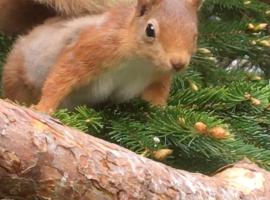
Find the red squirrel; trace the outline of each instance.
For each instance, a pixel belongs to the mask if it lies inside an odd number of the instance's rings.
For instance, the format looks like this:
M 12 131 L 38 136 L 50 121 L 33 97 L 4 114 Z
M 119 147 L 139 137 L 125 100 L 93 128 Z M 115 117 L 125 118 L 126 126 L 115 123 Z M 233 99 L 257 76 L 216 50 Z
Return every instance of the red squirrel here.
M 108 101 L 119 103 L 127 101 L 137 96 L 155 105 L 165 105 L 169 94 L 172 74 L 186 68 L 196 48 L 197 30 L 197 11 L 201 4 L 201 0 L 139 0 L 134 4 L 116 7 L 101 15 L 87 16 L 66 20 L 52 19 L 32 30 L 29 34 L 18 39 L 8 57 L 3 72 L 3 88 L 5 97 L 28 105 L 35 104 L 36 109 L 43 112 L 53 112 L 59 107 L 72 108 L 81 104 L 93 105 Z

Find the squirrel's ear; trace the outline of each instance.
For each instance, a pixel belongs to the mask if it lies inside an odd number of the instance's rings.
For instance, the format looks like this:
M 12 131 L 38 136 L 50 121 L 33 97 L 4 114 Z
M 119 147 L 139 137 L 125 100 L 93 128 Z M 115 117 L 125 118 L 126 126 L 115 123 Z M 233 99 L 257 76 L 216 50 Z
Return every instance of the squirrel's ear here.
M 137 10 L 138 16 L 142 16 L 154 6 L 158 5 L 162 0 L 137 0 Z
M 195 10 L 199 10 L 200 9 L 203 2 L 203 0 L 186 0 L 195 8 L 197 9 Z

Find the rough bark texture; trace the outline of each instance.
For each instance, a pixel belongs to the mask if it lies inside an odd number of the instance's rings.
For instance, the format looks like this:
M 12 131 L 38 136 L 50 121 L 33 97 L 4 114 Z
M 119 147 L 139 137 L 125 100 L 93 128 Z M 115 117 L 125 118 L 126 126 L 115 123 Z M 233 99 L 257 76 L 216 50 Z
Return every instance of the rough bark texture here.
M 0 199 L 24 199 L 82 200 L 110 200 L 115 199 L 126 200 L 141 199 L 150 200 L 162 199 L 166 200 L 177 199 L 195 200 L 204 199 L 224 199 L 228 200 L 239 199 L 270 199 L 270 174 L 264 170 L 248 162 L 242 162 L 228 168 L 212 177 L 178 170 L 139 156 L 121 147 L 101 140 L 62 125 L 57 121 L 46 115 L 37 113 L 27 109 L 0 100 Z

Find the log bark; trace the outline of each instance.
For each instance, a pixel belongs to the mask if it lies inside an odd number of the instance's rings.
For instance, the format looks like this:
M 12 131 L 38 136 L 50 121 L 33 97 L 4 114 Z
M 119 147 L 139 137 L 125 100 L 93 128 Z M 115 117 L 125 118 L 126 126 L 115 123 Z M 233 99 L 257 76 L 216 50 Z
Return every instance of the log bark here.
M 196 173 L 191 173 L 173 168 L 137 155 L 130 151 L 123 148 L 62 125 L 61 123 L 47 115 L 35 112 L 25 108 L 0 100 L 0 199 L 32 200 L 36 199 L 71 200 L 117 200 L 144 200 L 175 200 L 184 199 L 189 200 L 224 199 L 228 200 L 241 199 L 253 199 L 270 200 L 270 173 L 251 163 L 244 161 L 231 166 L 211 177 Z

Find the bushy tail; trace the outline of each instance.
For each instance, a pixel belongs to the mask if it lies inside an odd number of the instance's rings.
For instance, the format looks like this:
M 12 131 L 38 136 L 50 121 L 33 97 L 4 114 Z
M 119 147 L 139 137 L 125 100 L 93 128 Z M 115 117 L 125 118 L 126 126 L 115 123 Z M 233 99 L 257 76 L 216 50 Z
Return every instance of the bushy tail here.
M 20 34 L 25 32 L 37 24 L 41 23 L 43 21 L 47 18 L 55 15 L 54 9 L 50 9 L 45 6 L 29 0 L 0 0 L 0 32 L 4 33 L 8 35 Z
M 112 7 L 123 4 L 126 4 L 137 1 L 135 0 L 0 0 L 0 31 L 8 35 L 17 34 L 21 34 L 26 32 L 33 27 L 41 23 L 46 19 L 53 16 L 57 15 L 68 16 L 77 16 L 85 14 L 97 14 L 106 11 Z
M 75 16 L 87 13 L 94 14 L 100 13 L 105 11 L 114 6 L 125 4 L 136 1 L 137 0 L 35 0 L 35 1 L 53 8 L 59 13 L 70 16 Z

